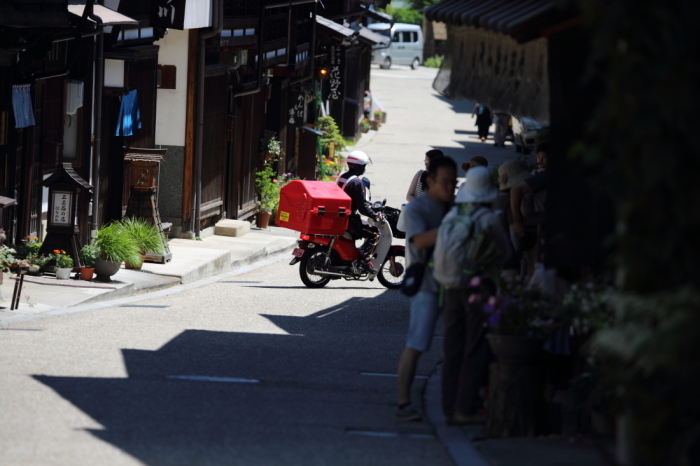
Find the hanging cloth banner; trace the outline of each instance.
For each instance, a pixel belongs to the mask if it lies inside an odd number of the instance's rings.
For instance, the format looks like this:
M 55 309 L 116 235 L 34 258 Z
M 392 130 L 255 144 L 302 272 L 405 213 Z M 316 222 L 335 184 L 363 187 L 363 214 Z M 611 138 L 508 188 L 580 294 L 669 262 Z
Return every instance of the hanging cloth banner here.
M 15 128 L 23 128 L 35 125 L 35 122 L 33 108 L 31 97 L 31 84 L 26 84 L 24 85 L 14 85 L 12 92 L 12 101 L 15 120 Z
M 117 121 L 116 136 L 133 136 L 133 130 L 142 128 L 138 100 L 138 94 L 136 88 L 128 94 L 122 97 L 121 105 L 119 115 Z

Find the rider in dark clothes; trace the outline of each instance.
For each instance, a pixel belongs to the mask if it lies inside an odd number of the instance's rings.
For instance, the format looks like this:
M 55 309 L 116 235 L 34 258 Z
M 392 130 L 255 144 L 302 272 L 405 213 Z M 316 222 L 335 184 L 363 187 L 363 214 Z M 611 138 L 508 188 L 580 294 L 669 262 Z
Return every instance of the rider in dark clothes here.
M 348 231 L 352 234 L 360 237 L 365 238 L 364 251 L 364 262 L 372 271 L 376 271 L 376 267 L 371 263 L 375 249 L 380 237 L 380 233 L 378 228 L 370 225 L 361 219 L 360 214 L 378 220 L 382 218 L 381 214 L 373 211 L 369 203 L 366 199 L 366 188 L 360 177 L 364 174 L 366 166 L 370 161 L 369 157 L 362 151 L 353 151 L 348 156 L 346 160 L 349 170 L 341 175 L 338 179 L 337 183 L 348 195 L 352 200 L 352 213 L 349 219 Z

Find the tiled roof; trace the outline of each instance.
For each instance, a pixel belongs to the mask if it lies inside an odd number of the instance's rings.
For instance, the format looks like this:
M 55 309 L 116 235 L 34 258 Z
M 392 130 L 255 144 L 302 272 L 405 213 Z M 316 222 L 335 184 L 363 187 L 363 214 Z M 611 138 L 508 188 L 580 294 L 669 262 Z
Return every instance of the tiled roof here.
M 531 40 L 542 36 L 545 30 L 577 16 L 573 10 L 561 10 L 553 0 L 443 0 L 424 9 L 424 13 L 427 19 L 452 25 L 459 25 L 476 27 L 501 33 L 511 36 L 520 42 Z

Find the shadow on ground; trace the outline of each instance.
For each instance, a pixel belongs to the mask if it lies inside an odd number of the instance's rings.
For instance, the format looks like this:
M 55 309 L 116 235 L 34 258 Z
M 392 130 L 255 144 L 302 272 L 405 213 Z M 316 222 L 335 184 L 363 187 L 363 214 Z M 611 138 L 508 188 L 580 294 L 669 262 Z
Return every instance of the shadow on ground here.
M 65 377 L 34 375 L 35 379 L 53 390 L 102 425 L 104 429 L 90 429 L 91 434 L 149 465 L 174 464 L 415 464 L 429 460 L 444 464 L 445 454 L 435 440 L 427 440 L 387 439 L 347 435 L 347 429 L 404 430 L 430 433 L 430 426 L 420 424 L 396 426 L 391 416 L 395 379 L 360 376 L 362 371 L 391 372 L 403 345 L 408 317 L 407 300 L 396 291 L 386 291 L 376 298 L 353 298 L 305 317 L 262 315 L 288 334 L 266 334 L 189 329 L 184 331 L 157 350 L 121 349 L 128 378 Z M 178 379 L 171 376 L 193 376 L 217 378 L 210 381 Z M 233 384 L 218 378 L 246 379 Z

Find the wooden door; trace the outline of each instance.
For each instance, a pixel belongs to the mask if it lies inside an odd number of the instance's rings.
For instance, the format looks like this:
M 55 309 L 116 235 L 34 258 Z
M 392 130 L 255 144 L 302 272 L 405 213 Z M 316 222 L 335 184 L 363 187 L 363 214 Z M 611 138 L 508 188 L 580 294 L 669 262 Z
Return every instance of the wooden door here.
M 260 92 L 247 96 L 235 98 L 231 96 L 232 111 L 235 116 L 233 141 L 230 146 L 229 199 L 227 214 L 228 218 L 245 219 L 255 214 L 257 203 L 255 185 L 255 174 L 259 169 L 260 164 L 259 149 L 259 142 L 263 131 L 267 91 L 264 87 Z
M 220 219 L 223 213 L 224 195 L 224 178 L 226 165 L 225 160 L 227 136 L 226 132 L 227 112 L 227 68 L 218 66 L 207 69 L 205 81 L 202 153 L 201 187 L 200 219 L 214 217 L 213 221 Z

